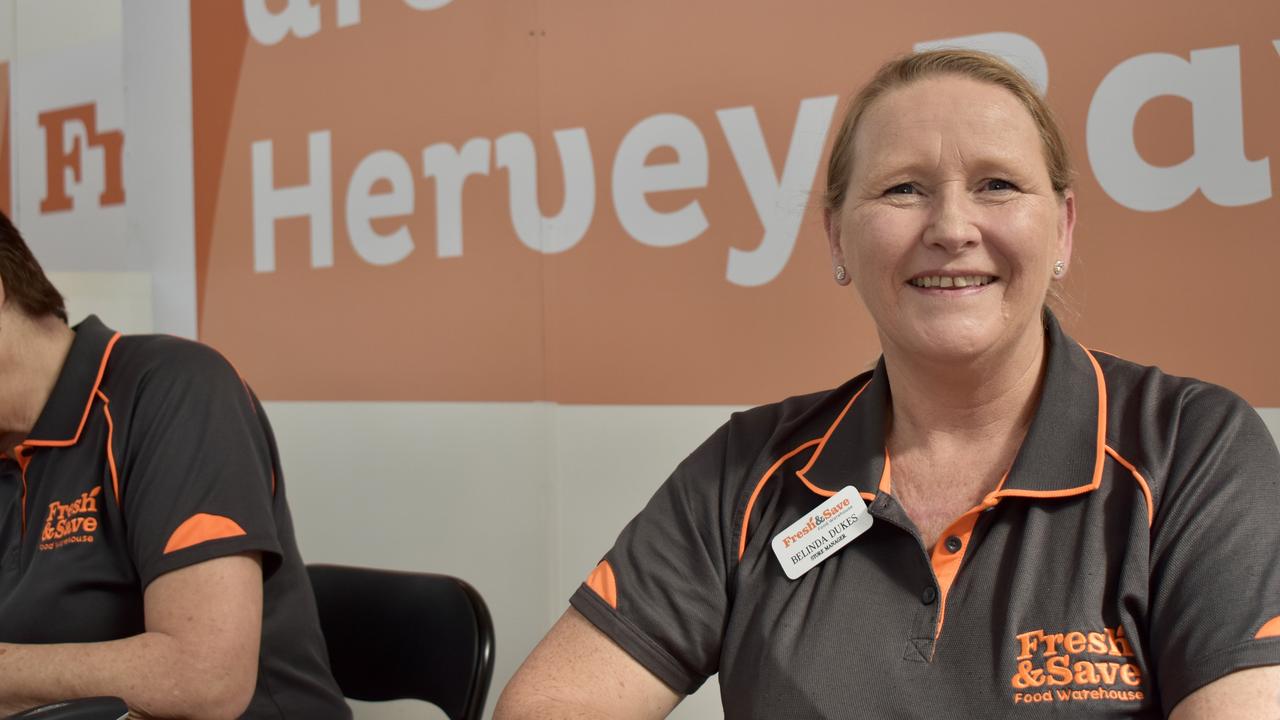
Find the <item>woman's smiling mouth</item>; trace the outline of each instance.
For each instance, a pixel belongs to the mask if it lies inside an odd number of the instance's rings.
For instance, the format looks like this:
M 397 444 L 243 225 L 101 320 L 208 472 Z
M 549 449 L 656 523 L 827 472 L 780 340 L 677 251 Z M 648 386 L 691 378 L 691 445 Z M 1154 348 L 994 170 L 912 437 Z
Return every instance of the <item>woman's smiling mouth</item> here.
M 984 286 L 994 282 L 998 279 L 996 276 L 977 274 L 969 275 L 923 275 L 912 278 L 906 282 L 915 287 L 925 289 L 939 288 L 944 289 L 958 289 Z

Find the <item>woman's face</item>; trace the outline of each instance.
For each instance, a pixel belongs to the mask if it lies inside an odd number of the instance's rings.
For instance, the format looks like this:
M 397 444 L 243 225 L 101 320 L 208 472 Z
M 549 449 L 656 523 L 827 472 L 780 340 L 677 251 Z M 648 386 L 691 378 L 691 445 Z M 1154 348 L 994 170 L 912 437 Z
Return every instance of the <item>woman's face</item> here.
M 877 100 L 863 115 L 853 140 L 854 160 L 844 206 L 827 220 L 834 262 L 845 266 L 875 322 L 884 348 L 935 361 L 975 360 L 1041 341 L 1039 315 L 1057 261 L 1069 262 L 1074 215 L 1074 196 L 1061 197 L 1052 189 L 1037 126 L 1020 101 L 1004 88 L 958 76 L 939 76 L 894 89 Z

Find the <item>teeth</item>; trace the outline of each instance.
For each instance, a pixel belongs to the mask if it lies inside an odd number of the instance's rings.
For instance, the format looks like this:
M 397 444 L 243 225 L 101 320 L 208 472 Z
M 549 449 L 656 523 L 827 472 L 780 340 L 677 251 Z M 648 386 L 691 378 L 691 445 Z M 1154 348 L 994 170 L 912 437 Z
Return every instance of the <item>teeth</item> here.
M 962 288 L 974 286 L 981 286 L 991 283 L 996 279 L 992 276 L 927 276 L 914 279 L 909 282 L 914 286 L 924 288 L 932 288 L 936 287 L 947 288 Z

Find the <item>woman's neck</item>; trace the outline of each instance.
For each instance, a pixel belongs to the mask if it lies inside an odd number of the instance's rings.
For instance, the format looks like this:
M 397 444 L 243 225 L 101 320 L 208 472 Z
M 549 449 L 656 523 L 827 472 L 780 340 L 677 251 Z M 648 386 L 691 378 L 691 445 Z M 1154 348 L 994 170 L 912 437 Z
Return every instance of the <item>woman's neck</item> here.
M 0 448 L 7 450 L 26 439 L 47 403 L 69 353 L 75 333 L 57 317 L 29 318 L 19 311 L 5 306 L 0 312 L 0 376 Z
M 892 414 L 888 440 L 891 452 L 897 448 L 957 448 L 976 443 L 1020 444 L 1034 414 L 1042 380 L 1046 350 L 1043 328 L 1037 323 L 1014 346 L 968 362 L 938 361 L 902 352 L 885 344 L 885 360 L 892 390 Z

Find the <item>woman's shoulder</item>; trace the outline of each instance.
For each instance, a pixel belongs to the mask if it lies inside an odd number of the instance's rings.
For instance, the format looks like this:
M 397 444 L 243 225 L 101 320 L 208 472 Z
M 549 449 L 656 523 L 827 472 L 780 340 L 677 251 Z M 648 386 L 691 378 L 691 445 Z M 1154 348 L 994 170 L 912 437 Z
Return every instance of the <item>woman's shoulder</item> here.
M 1280 462 L 1273 435 L 1256 410 L 1239 394 L 1221 385 L 1195 378 L 1168 373 L 1157 366 L 1145 365 L 1095 351 L 1094 355 L 1105 377 L 1107 396 L 1107 446 L 1145 471 L 1158 498 L 1168 483 L 1191 477 L 1210 467 L 1219 468 L 1223 477 L 1240 475 L 1228 468 L 1247 466 L 1272 472 L 1280 470 Z
M 1089 349 L 1102 371 L 1105 382 L 1109 410 L 1122 413 L 1129 420 L 1164 423 L 1188 419 L 1206 419 L 1211 416 L 1224 416 L 1234 414 L 1257 415 L 1249 403 L 1237 393 L 1219 384 L 1193 377 L 1170 373 L 1156 365 L 1147 365 L 1094 349 Z

